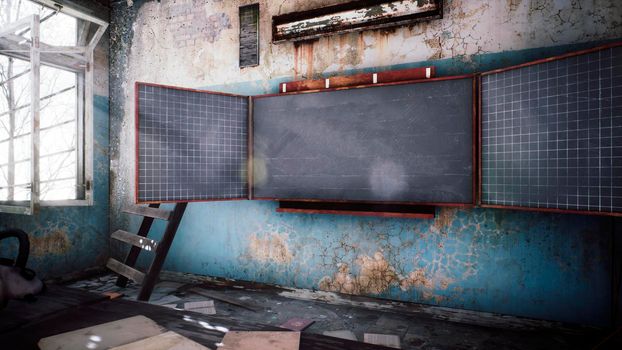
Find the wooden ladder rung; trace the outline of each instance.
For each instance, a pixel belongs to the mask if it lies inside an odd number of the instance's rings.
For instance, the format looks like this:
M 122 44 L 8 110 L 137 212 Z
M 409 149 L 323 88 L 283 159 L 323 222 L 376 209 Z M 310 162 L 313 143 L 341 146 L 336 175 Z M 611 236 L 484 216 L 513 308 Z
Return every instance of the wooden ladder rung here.
M 157 247 L 158 243 L 157 241 L 144 237 L 122 230 L 117 230 L 111 234 L 111 238 L 124 242 L 131 244 L 142 249 L 146 251 L 155 251 Z
M 165 220 L 170 220 L 172 212 L 168 210 L 161 209 L 141 206 L 132 206 L 124 209 L 123 208 L 123 212 L 136 215 L 158 219 Z
M 142 284 L 143 280 L 144 280 L 145 274 L 135 269 L 124 264 L 113 258 L 109 258 L 106 266 L 115 272 L 132 280 L 138 284 Z

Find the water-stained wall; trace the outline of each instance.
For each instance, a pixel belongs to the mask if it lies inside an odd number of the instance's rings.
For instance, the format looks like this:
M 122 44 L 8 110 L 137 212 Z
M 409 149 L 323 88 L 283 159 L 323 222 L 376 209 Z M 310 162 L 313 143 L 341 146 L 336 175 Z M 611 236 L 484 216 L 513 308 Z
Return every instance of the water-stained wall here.
M 477 209 L 468 210 L 438 209 L 435 220 L 416 220 L 282 214 L 275 213 L 276 204 L 271 202 L 190 203 L 164 268 L 202 274 L 367 295 L 447 306 L 598 325 L 609 324 L 611 300 L 612 226 L 610 218 Z M 185 0 L 135 1 L 113 3 L 111 38 L 111 228 L 136 229 L 138 222 L 119 211 L 134 200 L 134 81 L 142 81 L 247 94 L 275 93 L 280 81 L 355 72 L 435 65 L 440 75 L 456 74 L 491 69 L 587 47 L 622 37 L 622 7 L 615 1 L 498 1 L 490 2 L 447 0 L 443 19 L 390 30 L 367 31 L 323 38 L 313 42 L 270 44 L 270 16 L 338 3 L 334 0 L 260 1 L 260 66 L 240 69 L 238 65 L 238 7 L 254 1 Z M 161 232 L 162 225 L 151 230 Z
M 57 277 L 70 272 L 74 272 L 105 264 L 109 253 L 109 145 L 108 52 L 109 42 L 107 32 L 99 43 L 95 51 L 94 78 L 94 150 L 93 154 L 94 180 L 94 206 L 42 207 L 37 214 L 30 216 L 11 214 L 0 214 L 0 229 L 17 228 L 24 230 L 30 235 L 31 250 L 28 266 L 36 271 L 40 277 Z M 14 257 L 17 251 L 17 242 L 13 239 L 0 242 L 0 257 Z M 90 1 L 80 1 L 83 8 L 104 12 L 107 19 L 107 9 L 97 5 Z

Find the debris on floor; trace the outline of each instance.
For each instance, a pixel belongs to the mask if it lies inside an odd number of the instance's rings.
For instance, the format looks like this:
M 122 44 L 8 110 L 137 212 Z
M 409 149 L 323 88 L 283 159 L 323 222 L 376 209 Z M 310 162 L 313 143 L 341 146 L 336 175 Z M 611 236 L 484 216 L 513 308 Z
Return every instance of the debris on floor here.
M 400 338 L 396 335 L 386 334 L 364 333 L 364 342 L 367 343 L 400 349 Z
M 152 299 L 152 301 L 150 301 L 150 303 L 158 305 L 172 304 L 178 302 L 182 299 L 174 295 L 166 295 L 158 299 Z
M 112 348 L 109 350 L 176 350 L 180 349 L 187 350 L 210 350 L 210 349 L 187 338 L 177 333 L 170 331 L 151 337 L 127 344 Z
M 206 314 L 211 315 L 216 314 L 216 311 L 213 300 L 207 300 L 203 301 L 189 302 L 184 303 L 184 309 L 190 311 Z
M 222 340 L 223 346 L 218 349 L 223 350 L 299 350 L 300 344 L 300 332 L 274 332 L 240 331 L 229 331 Z
M 363 341 L 364 334 L 393 335 L 381 341 L 385 344 L 399 345 L 403 349 L 450 349 L 461 348 L 496 349 L 504 348 L 521 349 L 533 348 L 560 349 L 579 349 L 590 348 L 602 335 L 598 330 L 553 322 L 438 307 L 318 291 L 286 288 L 250 282 L 239 281 L 166 271 L 162 271 L 149 303 L 183 310 L 185 303 L 211 301 L 217 316 L 240 322 L 251 322 L 288 329 L 295 319 L 313 321 L 303 329 L 304 333 L 314 333 L 345 339 Z M 126 288 L 120 288 L 115 285 L 117 276 L 110 274 L 73 282 L 67 286 L 99 293 L 122 293 L 123 297 L 135 301 L 140 287 L 130 282 Z M 367 335 L 367 340 L 376 341 L 380 338 Z M 211 306 L 202 311 L 212 312 Z
M 346 339 L 354 341 L 358 341 L 354 333 L 348 330 L 338 330 L 334 331 L 324 331 L 323 334 L 324 335 L 337 338 Z
M 189 292 L 197 294 L 214 299 L 233 305 L 252 311 L 259 311 L 260 307 L 244 301 L 242 300 L 237 300 L 230 298 L 223 294 L 215 291 L 209 291 L 202 288 L 190 288 Z
M 38 345 L 41 350 L 61 350 L 84 349 L 86 345 L 86 349 L 105 349 L 130 343 L 163 333 L 166 330 L 147 317 L 139 315 L 111 322 L 105 323 L 60 334 L 41 339 Z
M 312 325 L 315 321 L 313 320 L 297 318 L 292 318 L 287 321 L 279 326 L 279 327 L 289 329 L 295 331 L 302 331 Z

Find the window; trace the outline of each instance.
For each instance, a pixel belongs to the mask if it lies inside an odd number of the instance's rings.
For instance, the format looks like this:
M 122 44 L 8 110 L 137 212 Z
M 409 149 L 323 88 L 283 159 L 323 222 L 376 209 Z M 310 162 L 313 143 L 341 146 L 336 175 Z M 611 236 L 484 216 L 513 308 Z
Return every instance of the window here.
M 64 8 L 48 0 L 0 0 L 0 211 L 31 214 L 38 205 L 87 205 L 92 203 L 91 189 L 92 163 L 92 78 L 93 50 L 106 27 L 106 23 L 73 10 Z

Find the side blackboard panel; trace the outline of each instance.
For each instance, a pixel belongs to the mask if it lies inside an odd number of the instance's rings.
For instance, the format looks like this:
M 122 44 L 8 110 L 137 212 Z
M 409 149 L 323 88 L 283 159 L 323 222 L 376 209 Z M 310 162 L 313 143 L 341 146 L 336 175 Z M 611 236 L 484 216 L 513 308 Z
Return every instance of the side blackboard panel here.
M 137 177 L 136 192 L 137 202 L 175 202 L 244 199 L 248 198 L 247 164 L 248 156 L 248 98 L 245 97 L 147 84 L 137 83 L 137 112 Z
M 463 78 L 407 84 L 255 98 L 253 103 L 254 157 L 254 198 L 374 201 L 469 204 L 473 203 L 473 78 Z
M 580 212 L 622 213 L 622 46 L 617 46 L 488 74 L 482 76 L 481 204 L 485 206 L 496 206 Z

